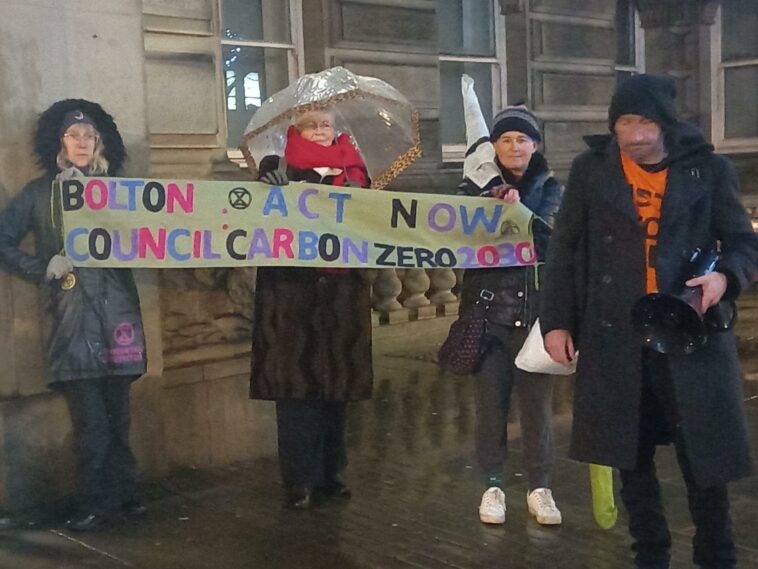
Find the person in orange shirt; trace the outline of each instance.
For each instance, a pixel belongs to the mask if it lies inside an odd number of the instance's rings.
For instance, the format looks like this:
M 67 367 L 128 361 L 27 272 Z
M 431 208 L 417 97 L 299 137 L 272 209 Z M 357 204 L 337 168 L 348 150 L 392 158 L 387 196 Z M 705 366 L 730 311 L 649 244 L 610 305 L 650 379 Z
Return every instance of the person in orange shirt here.
M 590 149 L 575 159 L 550 243 L 542 286 L 540 318 L 546 350 L 555 361 L 567 364 L 579 351 L 570 455 L 573 459 L 619 468 L 622 483 L 621 496 L 628 513 L 636 566 L 640 569 L 669 569 L 671 538 L 661 498 L 654 460 L 656 445 L 673 443 L 686 487 L 695 533 L 693 539 L 694 564 L 705 569 L 736 568 L 736 550 L 732 539 L 727 483 L 750 474 L 751 462 L 742 398 L 742 380 L 733 331 L 709 329 L 705 345 L 689 355 L 667 355 L 646 347 L 633 327 L 631 312 L 636 301 L 650 292 L 677 294 L 684 285 L 702 288 L 702 312 L 735 298 L 749 285 L 758 266 L 758 240 L 739 197 L 736 173 L 729 160 L 716 154 L 695 126 L 677 121 L 674 80 L 662 76 L 638 75 L 619 85 L 608 110 L 611 134 L 587 139 Z M 714 271 L 688 281 L 686 275 L 693 252 L 719 249 L 720 259 Z

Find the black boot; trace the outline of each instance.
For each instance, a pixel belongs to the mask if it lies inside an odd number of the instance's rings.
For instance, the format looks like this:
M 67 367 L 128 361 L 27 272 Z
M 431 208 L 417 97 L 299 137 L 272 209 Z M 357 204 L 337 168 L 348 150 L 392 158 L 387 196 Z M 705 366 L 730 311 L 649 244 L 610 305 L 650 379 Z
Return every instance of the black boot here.
M 4 514 L 0 516 L 0 531 L 4 531 L 16 529 L 20 528 L 22 525 L 18 520 Z
M 351 497 L 351 493 L 341 473 L 336 473 L 331 475 L 326 483 L 318 488 L 320 495 L 326 498 L 342 498 L 347 499 Z
M 306 486 L 295 486 L 287 488 L 286 495 L 285 507 L 289 509 L 298 510 L 305 510 L 311 508 L 311 489 Z
M 147 514 L 147 509 L 139 500 L 128 500 L 122 504 L 122 513 L 125 518 L 129 520 L 137 520 L 145 518 Z
M 124 520 L 112 515 L 108 515 L 101 513 L 89 512 L 73 517 L 65 522 L 66 529 L 76 532 L 88 532 L 100 530 Z

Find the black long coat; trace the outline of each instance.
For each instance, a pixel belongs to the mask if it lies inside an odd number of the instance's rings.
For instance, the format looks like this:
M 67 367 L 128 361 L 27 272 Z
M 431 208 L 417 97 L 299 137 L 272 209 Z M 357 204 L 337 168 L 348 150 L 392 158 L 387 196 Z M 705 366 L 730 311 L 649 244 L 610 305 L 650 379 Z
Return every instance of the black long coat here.
M 373 386 L 370 285 L 359 270 L 326 271 L 310 268 L 280 267 L 260 267 L 257 273 L 252 352 L 253 357 L 250 391 L 251 399 L 276 400 L 287 399 L 333 401 L 349 401 L 370 399 Z M 288 179 L 329 184 L 332 178 L 321 178 L 315 171 L 288 169 Z M 260 175 L 278 167 L 278 158 L 273 156 L 261 161 Z
M 570 455 L 577 460 L 628 469 L 635 466 L 638 444 L 642 359 L 641 341 L 632 328 L 630 313 L 633 303 L 645 294 L 643 231 L 632 198 L 632 192 L 623 175 L 618 146 L 611 137 L 591 140 L 591 149 L 575 159 L 548 251 L 540 315 L 543 334 L 555 329 L 571 329 L 579 353 Z M 758 261 L 758 241 L 739 198 L 737 176 L 729 161 L 713 152 L 694 128 L 681 124 L 668 137 L 669 171 L 662 207 L 656 266 L 660 292 L 679 292 L 688 258 L 694 249 L 711 247 L 718 239 L 724 255 L 718 269 L 728 276 L 727 298 L 734 298 L 750 283 Z M 689 356 L 667 358 L 680 416 L 679 424 L 698 484 L 705 486 L 737 479 L 750 473 L 751 463 L 742 399 L 742 380 L 733 332 L 710 332 L 706 346 Z
M 118 376 L 138 377 L 144 374 L 146 367 L 145 340 L 138 295 L 131 271 L 126 269 L 75 268 L 76 286 L 68 290 L 63 290 L 59 281 L 46 282 L 45 273 L 49 259 L 63 249 L 63 241 L 60 229 L 53 226 L 50 207 L 53 176 L 48 174 L 30 182 L 0 214 L 0 267 L 41 286 L 43 306 L 43 331 L 46 341 L 50 373 L 49 382 L 52 387 L 67 381 Z M 35 237 L 35 254 L 29 254 L 20 249 L 20 243 L 30 231 Z

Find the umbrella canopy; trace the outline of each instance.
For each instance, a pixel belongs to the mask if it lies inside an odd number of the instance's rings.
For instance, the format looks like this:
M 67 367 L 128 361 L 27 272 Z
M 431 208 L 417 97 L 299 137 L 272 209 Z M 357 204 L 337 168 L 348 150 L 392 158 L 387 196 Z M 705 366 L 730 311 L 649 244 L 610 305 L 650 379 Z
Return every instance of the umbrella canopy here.
M 393 87 L 380 79 L 357 75 L 341 67 L 334 67 L 321 72 L 305 75 L 266 100 L 253 116 L 247 127 L 240 147 L 251 170 L 256 173 L 261 160 L 268 155 L 284 155 L 287 129 L 301 113 L 329 108 L 334 111 L 337 131 L 348 133 L 366 165 L 371 179 L 371 188 L 383 188 L 421 155 L 419 116 L 405 97 Z

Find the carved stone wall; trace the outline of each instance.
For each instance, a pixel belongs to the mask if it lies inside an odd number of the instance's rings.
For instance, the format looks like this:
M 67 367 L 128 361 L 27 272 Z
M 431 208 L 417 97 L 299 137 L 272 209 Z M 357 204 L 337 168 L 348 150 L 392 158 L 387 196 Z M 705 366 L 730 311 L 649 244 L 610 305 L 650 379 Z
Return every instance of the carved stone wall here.
M 312 6 L 305 8 L 311 18 L 320 17 L 324 24 L 323 31 L 307 25 L 304 30 L 306 48 L 314 51 L 319 55 L 306 55 L 307 73 L 336 65 L 341 65 L 359 74 L 377 77 L 390 83 L 406 96 L 420 113 L 423 156 L 390 185 L 391 189 L 430 192 L 454 193 L 460 178 L 460 169 L 452 173 L 442 167 L 442 152 L 440 138 L 440 72 L 438 62 L 438 38 L 436 2 L 428 0 L 415 0 L 407 2 L 388 2 L 384 0 L 326 0 L 307 4 L 321 4 L 320 10 Z M 319 69 L 309 65 L 323 65 Z
M 147 113 L 151 153 L 150 158 L 152 175 L 156 177 L 209 178 L 215 162 L 226 158 L 226 132 L 221 101 L 222 91 L 216 63 L 218 44 L 214 24 L 214 2 L 210 0 L 142 0 L 142 4 Z
M 163 271 L 161 280 L 162 284 L 161 298 L 163 314 L 163 336 L 164 348 L 168 353 L 221 343 L 242 342 L 251 339 L 256 270 L 252 268 L 233 269 L 200 269 Z
M 676 25 L 688 25 L 700 21 L 705 13 L 706 9 L 710 10 L 712 5 L 717 3 L 721 0 L 635 0 L 635 4 L 640 16 L 643 27 L 649 30 L 661 27 L 668 27 Z
M 708 136 L 713 107 L 716 103 L 710 94 L 711 82 L 715 79 L 708 65 L 711 41 L 718 41 L 719 34 L 711 34 L 709 28 L 715 24 L 715 15 L 721 0 L 636 0 L 645 32 L 646 71 L 667 75 L 675 79 L 677 86 L 677 108 L 681 119 L 698 124 Z M 758 195 L 758 153 L 741 153 L 730 156 L 737 170 L 743 195 L 750 197 L 745 201 L 750 205 L 755 203 L 754 196 Z
M 578 3 L 567 0 L 531 0 L 526 4 L 504 0 L 501 4 L 506 15 L 507 60 L 509 81 L 508 94 L 510 102 L 525 98 L 544 124 L 543 149 L 553 170 L 559 179 L 565 180 L 572 159 L 586 148 L 581 135 L 607 132 L 607 107 L 615 85 L 615 0 L 590 0 Z
M 701 53 L 699 19 L 696 11 L 698 7 L 695 2 L 682 2 L 681 9 L 673 7 L 672 3 L 646 4 L 638 2 L 645 35 L 645 67 L 647 72 L 668 75 L 677 82 L 677 109 L 681 119 L 702 125 L 704 114 L 700 106 L 701 73 L 700 64 Z

